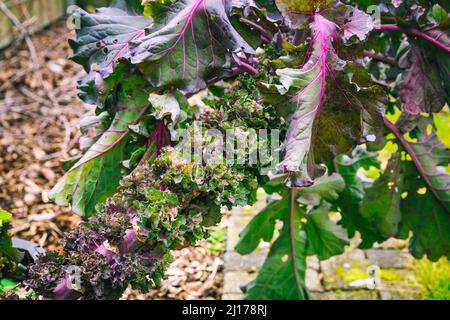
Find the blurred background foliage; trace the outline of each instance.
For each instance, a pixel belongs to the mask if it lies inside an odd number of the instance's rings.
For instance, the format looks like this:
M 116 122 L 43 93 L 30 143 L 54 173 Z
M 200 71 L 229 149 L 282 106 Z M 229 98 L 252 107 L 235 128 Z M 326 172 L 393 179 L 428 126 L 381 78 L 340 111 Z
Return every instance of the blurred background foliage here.
M 78 0 L 77 3 L 79 6 L 84 8 L 89 11 L 91 11 L 95 10 L 96 7 L 101 7 L 109 5 L 109 3 L 112 1 L 110 0 Z
M 414 266 L 415 279 L 422 288 L 422 299 L 429 300 L 450 300 L 450 262 L 444 257 L 438 261 L 433 263 L 425 258 L 414 262 Z

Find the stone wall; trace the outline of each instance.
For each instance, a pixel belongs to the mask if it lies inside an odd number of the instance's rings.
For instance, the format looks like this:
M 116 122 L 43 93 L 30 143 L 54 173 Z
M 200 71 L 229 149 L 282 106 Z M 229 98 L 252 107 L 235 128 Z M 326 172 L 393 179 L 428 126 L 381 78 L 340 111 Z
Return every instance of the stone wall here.
M 359 240 L 355 238 L 343 254 L 320 262 L 316 256 L 308 257 L 308 268 L 306 274 L 306 283 L 311 293 L 311 299 L 366 299 L 420 299 L 421 291 L 414 278 L 413 259 L 406 249 L 407 241 L 391 239 L 382 244 L 368 250 L 361 250 L 356 248 Z M 261 200 L 252 207 L 243 207 L 232 210 L 228 218 L 228 234 L 225 258 L 224 289 L 223 300 L 238 300 L 244 298 L 239 286 L 247 283 L 256 277 L 258 270 L 263 264 L 270 247 L 269 243 L 262 243 L 258 249 L 250 255 L 242 256 L 236 252 L 234 248 L 238 241 L 240 233 L 246 225 L 265 205 L 265 196 L 260 196 Z M 368 289 L 375 285 L 375 289 Z

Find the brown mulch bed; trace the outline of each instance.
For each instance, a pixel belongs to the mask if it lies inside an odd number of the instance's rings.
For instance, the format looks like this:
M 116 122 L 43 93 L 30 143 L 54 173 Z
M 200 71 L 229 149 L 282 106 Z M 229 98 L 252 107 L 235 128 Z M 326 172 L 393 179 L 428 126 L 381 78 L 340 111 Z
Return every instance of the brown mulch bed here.
M 0 207 L 10 212 L 14 215 L 12 234 L 23 239 L 34 241 L 47 250 L 54 250 L 58 248 L 58 241 L 64 232 L 75 226 L 81 219 L 69 210 L 49 202 L 48 192 L 63 174 L 60 161 L 79 154 L 78 144 L 79 136 L 79 118 L 92 111 L 92 107 L 84 105 L 76 96 L 76 81 L 84 75 L 82 68 L 67 59 L 71 52 L 66 40 L 73 34 L 67 30 L 65 23 L 62 21 L 31 37 L 38 53 L 38 70 L 30 57 L 29 49 L 23 44 L 13 46 L 0 53 Z M 168 279 L 163 282 L 162 287 L 145 294 L 128 291 L 124 297 L 128 299 L 220 299 L 222 287 L 222 266 L 220 254 L 212 254 L 208 248 L 209 244 L 205 240 L 196 247 L 174 252 L 174 262 L 168 272 Z
M 203 240 L 199 245 L 194 248 L 188 248 L 173 252 L 174 261 L 166 273 L 169 279 L 163 280 L 160 288 L 154 289 L 145 294 L 130 290 L 125 291 L 123 299 L 142 300 L 154 299 L 211 300 L 220 300 L 223 293 L 223 261 L 220 256 L 211 254 L 208 248 L 209 244 Z
M 89 110 L 76 97 L 76 79 L 83 74 L 82 68 L 66 59 L 71 54 L 67 42 L 67 30 L 62 23 L 57 26 L 40 33 L 32 38 L 38 54 L 39 70 L 35 70 L 28 49 L 24 44 L 6 49 L 0 57 L 0 207 L 14 214 L 12 234 L 33 241 L 47 249 L 54 249 L 63 232 L 73 227 L 80 219 L 70 213 L 70 209 L 57 206 L 48 202 L 48 192 L 62 174 L 60 160 L 77 154 L 78 119 Z

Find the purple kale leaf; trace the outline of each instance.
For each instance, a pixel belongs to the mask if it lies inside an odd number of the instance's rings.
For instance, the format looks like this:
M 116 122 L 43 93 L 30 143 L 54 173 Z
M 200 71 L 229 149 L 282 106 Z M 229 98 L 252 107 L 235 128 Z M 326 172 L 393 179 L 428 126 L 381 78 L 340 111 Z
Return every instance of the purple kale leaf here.
M 367 36 L 374 26 L 374 22 L 370 16 L 364 12 L 358 9 L 348 6 L 352 10 L 348 10 L 346 14 L 346 20 L 343 26 L 343 33 L 344 31 L 343 38 L 345 42 L 349 41 L 354 35 L 361 41 L 365 40 Z
M 276 70 L 281 85 L 262 86 L 267 101 L 277 105 L 281 115 L 285 117 L 289 125 L 286 140 L 284 144 L 284 159 L 279 166 L 282 171 L 291 173 L 291 179 L 289 183 L 295 186 L 308 186 L 314 183 L 314 179 L 324 174 L 324 168 L 316 164 L 317 161 L 323 162 L 328 161 L 338 154 L 349 150 L 368 136 L 373 127 L 382 127 L 382 116 L 386 102 L 386 96 L 380 88 L 373 86 L 370 78 L 362 67 L 340 60 L 333 46 L 333 39 L 337 39 L 337 25 L 316 13 L 312 26 L 314 33 L 308 60 L 300 69 L 289 68 Z
M 195 92 L 205 87 L 208 80 L 214 77 L 220 78 L 231 74 L 236 52 L 253 53 L 254 49 L 246 42 L 233 26 L 228 17 L 228 13 L 225 2 L 212 0 L 181 0 L 173 4 L 163 17 L 158 17 L 158 23 L 148 29 L 146 35 L 133 41 L 131 48 L 131 62 L 137 66 L 155 88 L 175 86 L 186 93 Z
M 450 97 L 447 91 L 448 84 L 446 84 L 441 74 L 449 71 L 448 61 L 450 63 L 450 57 L 443 57 L 442 63 L 434 61 L 436 58 L 427 53 L 413 42 L 405 60 L 409 62 L 409 67 L 398 86 L 398 91 L 401 99 L 404 105 L 403 110 L 408 113 L 413 115 L 417 115 L 423 112 L 431 113 L 440 111 L 449 100 Z M 450 48 L 450 40 L 448 43 Z M 449 74 L 447 72 L 447 79 Z
M 99 8 L 96 12 L 92 14 L 80 9 L 76 13 L 80 18 L 80 27 L 77 31 L 77 39 L 69 41 L 74 52 L 72 58 L 76 62 L 82 65 L 88 72 L 92 71 L 100 73 L 103 78 L 111 74 L 120 59 L 128 57 L 131 42 L 143 36 L 146 28 L 152 25 L 152 19 L 148 17 L 143 16 L 141 6 L 136 6 L 134 1 L 127 1 L 127 5 L 122 1 L 118 1 L 118 7 Z

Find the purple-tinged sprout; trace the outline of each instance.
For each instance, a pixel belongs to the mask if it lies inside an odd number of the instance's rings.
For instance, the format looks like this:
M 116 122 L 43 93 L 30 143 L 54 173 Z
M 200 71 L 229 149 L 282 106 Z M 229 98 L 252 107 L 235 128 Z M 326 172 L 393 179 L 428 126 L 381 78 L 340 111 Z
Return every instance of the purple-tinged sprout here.
M 103 244 L 99 246 L 95 250 L 94 252 L 106 257 L 108 259 L 108 263 L 111 264 L 114 262 L 114 258 L 116 255 L 116 253 L 110 250 Z
M 155 154 L 160 156 L 161 149 L 166 146 L 170 146 L 172 143 L 169 129 L 167 127 L 164 122 L 165 121 L 159 121 L 158 123 L 155 131 L 152 135 L 149 140 L 149 146 L 153 144 L 154 142 L 156 145 Z
M 56 300 L 77 300 L 82 297 L 81 293 L 73 289 L 71 285 L 70 277 L 66 274 L 66 277 L 60 281 L 53 291 L 53 299 Z
M 120 253 L 123 254 L 129 253 L 134 251 L 140 246 L 141 242 L 141 240 L 140 242 L 136 233 L 133 229 L 130 229 L 126 231 L 123 241 L 120 246 Z
M 280 48 L 284 47 L 283 46 L 283 44 L 286 40 L 284 36 L 281 32 L 278 32 L 276 36 L 277 43 Z
M 238 58 L 237 57 L 236 61 L 238 65 L 239 69 L 250 74 L 250 75 L 254 75 L 258 74 L 258 70 L 249 64 L 245 62 L 244 62 Z
M 257 58 L 252 57 L 248 59 L 249 64 L 254 65 L 258 65 L 260 62 L 258 58 Z

